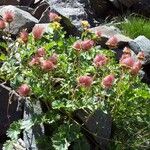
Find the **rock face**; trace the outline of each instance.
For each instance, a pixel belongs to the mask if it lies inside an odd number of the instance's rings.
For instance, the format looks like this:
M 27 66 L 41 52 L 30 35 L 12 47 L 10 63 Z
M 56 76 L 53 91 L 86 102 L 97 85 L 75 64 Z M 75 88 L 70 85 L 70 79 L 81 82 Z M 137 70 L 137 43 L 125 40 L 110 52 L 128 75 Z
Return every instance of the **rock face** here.
M 94 139 L 99 146 L 98 147 L 103 150 L 106 150 L 108 145 L 111 133 L 111 129 L 112 123 L 111 117 L 107 114 L 100 110 L 96 110 L 91 116 L 90 112 L 87 111 L 89 110 L 77 110 L 75 113 L 76 117 L 82 122 L 90 133 L 88 131 L 87 133 L 89 140 L 93 140 Z M 95 149 L 93 144 L 92 150 L 93 149 Z M 96 134 L 96 136 L 91 136 L 94 134 Z M 91 132 L 92 134 L 92 135 L 90 134 Z M 99 138 L 100 137 L 102 138 Z
M 8 105 L 9 101 L 8 103 L 9 99 L 9 92 L 7 90 L 0 86 L 0 143 L 3 142 L 4 142 L 5 138 L 5 133 L 9 126 L 12 122 L 22 118 L 22 111 L 20 110 L 17 111 L 18 104 L 18 100 L 17 102 L 13 97 L 12 102 L 12 103 Z
M 9 11 L 8 10 L 13 12 L 15 16 L 14 20 L 10 25 L 10 33 L 14 34 L 15 35 L 19 33 L 20 31 L 21 30 L 27 28 L 30 32 L 32 28 L 35 24 L 36 23 L 38 23 L 38 20 L 35 18 L 29 13 L 18 8 L 14 6 L 10 6 L 12 5 L 8 6 L 7 6 L 0 8 L 0 15 L 3 15 L 5 11 Z M 8 30 L 8 28 L 5 29 Z
M 28 130 L 29 131 L 24 131 L 23 134 L 23 141 L 25 142 L 26 148 L 26 149 L 31 150 L 29 149 L 34 150 L 40 150 L 40 148 L 36 142 L 36 138 L 37 139 L 42 136 L 44 135 L 44 126 L 42 125 L 38 125 L 40 126 L 35 126 Z M 23 118 L 26 120 L 30 120 L 33 115 L 40 115 L 42 113 L 42 109 L 39 101 L 37 101 L 34 105 L 34 109 L 30 110 L 32 109 L 29 109 L 31 105 L 31 102 L 27 101 L 25 103 L 24 109 L 24 113 Z

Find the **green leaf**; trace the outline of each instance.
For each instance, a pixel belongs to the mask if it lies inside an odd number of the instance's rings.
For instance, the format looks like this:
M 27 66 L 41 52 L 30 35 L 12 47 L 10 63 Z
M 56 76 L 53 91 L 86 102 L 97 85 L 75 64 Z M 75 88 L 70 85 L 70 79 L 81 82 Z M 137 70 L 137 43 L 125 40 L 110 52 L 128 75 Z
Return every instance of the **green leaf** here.
M 6 59 L 6 55 L 5 54 L 1 54 L 0 57 L 0 61 L 5 61 Z
M 13 144 L 16 142 L 14 141 L 9 140 L 5 142 L 3 146 L 3 150 L 13 150 Z
M 17 140 L 19 135 L 21 131 L 21 130 L 20 126 L 21 128 L 20 121 L 16 122 L 13 122 L 10 126 L 10 127 L 7 132 L 8 133 L 6 133 L 8 137 L 9 137 L 13 140 Z
M 80 138 L 81 134 L 80 136 L 80 128 L 75 124 L 69 124 L 69 122 L 68 122 L 66 123 L 65 123 L 59 127 L 57 131 L 53 136 L 52 140 L 53 146 L 55 149 L 56 150 L 68 150 L 68 148 L 72 142 Z

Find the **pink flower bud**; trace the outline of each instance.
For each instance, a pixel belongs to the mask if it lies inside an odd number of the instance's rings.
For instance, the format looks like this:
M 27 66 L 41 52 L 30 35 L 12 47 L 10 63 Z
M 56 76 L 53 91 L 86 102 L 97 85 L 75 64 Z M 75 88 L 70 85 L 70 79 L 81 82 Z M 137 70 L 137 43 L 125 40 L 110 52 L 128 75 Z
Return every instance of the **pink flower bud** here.
M 46 53 L 45 49 L 42 47 L 38 49 L 36 53 L 36 57 L 44 57 Z
M 31 61 L 29 62 L 29 66 L 31 66 L 38 65 L 40 62 L 39 57 L 35 57 L 37 56 L 33 57 Z
M 20 39 L 25 43 L 29 42 L 28 41 L 28 37 L 29 33 L 25 30 L 22 30 L 20 33 Z
M 138 59 L 143 61 L 145 57 L 144 52 L 142 51 L 138 53 L 137 57 Z
M 131 49 L 129 47 L 125 47 L 123 50 L 123 53 L 128 54 L 132 55 L 131 54 Z
M 81 41 L 77 41 L 72 45 L 74 46 L 72 46 L 75 50 L 80 51 L 82 50 L 81 43 Z
M 20 96 L 24 96 L 25 97 L 29 95 L 30 91 L 30 87 L 26 84 L 22 84 L 18 89 L 17 91 Z
M 115 79 L 114 75 L 110 75 L 106 76 L 104 79 L 103 77 L 102 83 L 101 83 L 103 87 L 108 89 L 109 88 L 112 86 Z
M 58 14 L 51 12 L 49 14 L 50 21 L 53 22 L 51 21 L 55 21 L 59 22 L 61 19 L 60 15 L 59 17 Z
M 79 77 L 78 81 L 79 85 L 83 86 L 84 87 L 90 87 L 91 86 L 93 82 L 93 78 L 89 76 L 82 76 L 80 77 Z
M 93 63 L 94 61 L 94 64 L 96 67 L 100 67 L 106 64 L 107 62 L 107 57 L 103 55 L 97 54 L 96 57 L 95 56 Z
M 1 30 L 5 29 L 6 25 L 4 21 L 0 19 L 0 30 Z
M 135 75 L 139 74 L 138 73 L 141 69 L 142 65 L 140 61 L 138 61 L 134 63 L 131 69 L 131 74 Z
M 44 33 L 44 27 L 43 27 L 39 25 L 35 25 L 32 30 L 32 32 L 34 39 L 41 39 Z
M 58 55 L 55 53 L 50 57 L 47 59 L 50 60 L 55 66 L 57 64 L 58 60 Z
M 94 41 L 92 40 L 87 39 L 89 40 L 85 40 L 81 42 L 81 47 L 83 51 L 87 51 L 93 47 L 94 45 Z
M 132 68 L 132 67 L 134 63 L 134 61 L 132 57 L 128 57 L 120 61 L 121 66 L 125 67 L 126 68 Z
M 54 69 L 55 67 L 55 66 L 51 61 L 47 60 L 43 60 L 41 63 L 41 66 L 42 70 L 46 71 L 50 71 Z
M 115 36 L 111 36 L 113 37 L 110 37 L 106 43 L 106 45 L 110 48 L 117 48 L 118 44 L 118 40 Z
M 5 11 L 3 15 L 3 20 L 8 23 L 11 23 L 14 19 L 14 13 L 11 11 Z

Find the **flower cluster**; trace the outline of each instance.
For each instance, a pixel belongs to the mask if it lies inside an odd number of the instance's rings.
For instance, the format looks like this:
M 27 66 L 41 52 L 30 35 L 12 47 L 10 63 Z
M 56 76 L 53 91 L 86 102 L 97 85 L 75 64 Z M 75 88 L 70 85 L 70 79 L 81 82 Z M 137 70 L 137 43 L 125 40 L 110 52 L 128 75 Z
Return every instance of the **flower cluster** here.
M 42 70 L 46 71 L 50 71 L 56 68 L 57 62 L 57 58 L 58 60 L 57 54 L 54 53 L 54 54 L 47 59 L 45 59 L 46 55 L 46 52 L 44 48 L 42 47 L 38 49 L 35 55 L 34 55 L 29 63 L 29 66 L 39 66 Z
M 94 41 L 90 39 L 88 39 L 81 41 L 77 41 L 73 44 L 73 48 L 79 52 L 82 51 L 87 51 L 91 49 L 94 45 Z
M 127 47 L 125 47 L 123 51 L 123 54 L 120 60 L 120 64 L 124 69 L 128 69 L 131 73 L 131 74 L 136 75 L 138 74 L 142 67 L 142 62 L 144 59 L 144 54 L 143 52 L 139 52 L 139 54 L 137 56 L 137 60 L 133 60 L 135 59 L 131 56 L 131 49 Z
M 11 11 L 5 11 L 2 16 L 2 19 L 0 19 L 0 30 L 4 30 L 6 27 L 7 22 L 9 25 L 14 19 L 14 13 Z

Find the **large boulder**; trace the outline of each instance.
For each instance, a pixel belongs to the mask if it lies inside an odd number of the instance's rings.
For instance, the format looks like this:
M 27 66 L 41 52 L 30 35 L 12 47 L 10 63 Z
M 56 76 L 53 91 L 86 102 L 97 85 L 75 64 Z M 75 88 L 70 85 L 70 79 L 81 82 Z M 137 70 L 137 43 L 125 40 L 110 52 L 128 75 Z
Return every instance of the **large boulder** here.
M 38 23 L 38 20 L 35 18 L 29 13 L 18 8 L 14 6 L 8 5 L 10 6 L 5 6 L 1 8 L 0 9 L 0 15 L 3 15 L 5 11 L 11 11 L 13 12 L 15 16 L 13 21 L 10 25 L 10 33 L 14 35 L 17 35 L 20 31 L 21 30 L 27 28 L 29 32 L 30 30 L 31 32 L 33 25 L 34 27 L 35 23 Z M 8 27 L 6 29 L 8 32 Z

